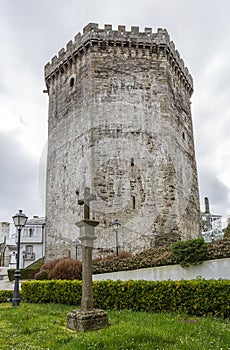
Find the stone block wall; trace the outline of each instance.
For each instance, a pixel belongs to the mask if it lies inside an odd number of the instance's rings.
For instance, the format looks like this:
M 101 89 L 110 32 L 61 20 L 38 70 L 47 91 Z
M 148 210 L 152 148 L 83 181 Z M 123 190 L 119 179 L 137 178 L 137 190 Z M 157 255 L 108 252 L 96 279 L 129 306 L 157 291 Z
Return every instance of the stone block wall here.
M 47 222 L 47 242 L 46 255 L 49 259 L 60 256 L 75 256 L 75 241 L 79 233 L 75 224 L 82 216 L 82 208 L 78 206 L 78 201 L 83 195 L 84 187 L 90 187 L 92 193 L 96 194 L 96 200 L 91 202 L 91 217 L 101 222 L 96 230 L 95 255 L 102 255 L 115 250 L 115 236 L 112 226 L 113 219 L 118 219 L 121 224 L 119 235 L 119 249 L 133 252 L 143 250 L 153 244 L 164 244 L 183 239 L 195 238 L 200 235 L 200 212 L 190 99 L 193 89 L 192 79 L 169 36 L 166 30 L 159 29 L 153 34 L 151 28 L 146 28 L 141 34 L 138 27 L 132 27 L 130 31 L 126 31 L 124 26 L 118 26 L 118 30 L 113 30 L 110 25 L 105 25 L 104 29 L 99 29 L 97 24 L 90 23 L 83 30 L 83 35 L 79 34 L 63 49 L 45 66 L 45 77 L 49 98 L 49 125 L 46 210 Z M 155 226 L 159 234 L 154 241 L 152 232 Z

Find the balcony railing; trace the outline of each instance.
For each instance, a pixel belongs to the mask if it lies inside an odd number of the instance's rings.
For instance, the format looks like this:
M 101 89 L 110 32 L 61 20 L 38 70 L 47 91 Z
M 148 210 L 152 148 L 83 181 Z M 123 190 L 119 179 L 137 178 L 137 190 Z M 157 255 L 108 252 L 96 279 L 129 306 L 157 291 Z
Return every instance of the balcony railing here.
M 35 260 L 35 253 L 25 253 L 24 258 L 24 260 Z

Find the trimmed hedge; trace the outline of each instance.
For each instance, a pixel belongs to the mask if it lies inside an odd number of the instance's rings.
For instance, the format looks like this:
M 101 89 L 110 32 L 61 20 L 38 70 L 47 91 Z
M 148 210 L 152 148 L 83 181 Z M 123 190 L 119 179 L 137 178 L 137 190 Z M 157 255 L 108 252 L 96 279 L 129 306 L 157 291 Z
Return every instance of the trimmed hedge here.
M 97 281 L 93 282 L 94 305 L 96 308 L 111 309 L 130 309 L 136 311 L 159 312 L 185 312 L 191 315 L 200 316 L 214 316 L 226 318 L 230 317 L 230 280 L 208 280 L 198 279 L 189 281 L 184 280 L 180 281 L 132 281 Z M 22 283 L 22 296 L 26 301 L 36 303 L 43 303 L 50 302 L 76 305 L 80 305 L 81 295 L 81 281 L 66 281 L 54 280 L 52 281 L 28 281 Z
M 81 281 L 77 280 L 34 280 L 32 281 L 28 281 L 22 282 L 21 287 L 21 295 L 23 300 L 34 303 L 44 303 L 51 302 L 65 304 L 75 305 L 79 305 L 81 301 L 81 293 L 82 285 Z
M 36 267 L 38 268 L 30 268 L 20 269 L 21 277 L 19 277 L 23 280 L 28 279 L 33 279 L 35 278 L 35 274 L 39 272 L 40 271 L 40 267 Z M 8 269 L 8 277 L 10 281 L 13 281 L 14 279 L 14 275 L 15 269 Z
M 13 291 L 9 290 L 0 290 L 0 302 L 6 302 L 12 299 L 13 295 Z

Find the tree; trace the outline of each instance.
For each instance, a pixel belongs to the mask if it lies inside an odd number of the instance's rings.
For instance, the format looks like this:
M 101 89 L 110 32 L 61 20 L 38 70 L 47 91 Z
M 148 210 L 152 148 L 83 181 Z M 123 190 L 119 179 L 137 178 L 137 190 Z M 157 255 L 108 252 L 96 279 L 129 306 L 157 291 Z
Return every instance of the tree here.
M 224 230 L 224 238 L 228 238 L 226 237 L 230 238 L 230 217 L 228 217 L 227 222 L 227 226 Z

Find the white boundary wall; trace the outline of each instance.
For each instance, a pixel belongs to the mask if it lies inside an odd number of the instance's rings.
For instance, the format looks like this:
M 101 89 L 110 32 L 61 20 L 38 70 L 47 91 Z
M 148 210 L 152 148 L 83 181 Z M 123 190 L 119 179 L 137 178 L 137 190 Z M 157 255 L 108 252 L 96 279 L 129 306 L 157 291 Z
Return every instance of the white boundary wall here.
M 139 269 L 135 270 L 126 271 L 122 271 L 93 275 L 93 281 L 104 280 L 119 280 L 123 281 L 130 280 L 148 280 L 152 281 L 159 280 L 182 280 L 180 279 L 188 280 L 195 279 L 200 277 L 206 279 L 230 279 L 230 258 L 225 259 L 221 259 L 213 260 L 206 261 L 201 264 L 184 268 L 179 265 L 173 265 L 150 268 Z

